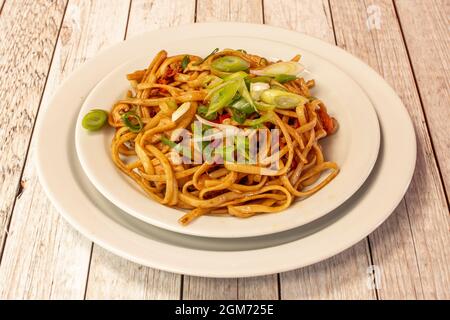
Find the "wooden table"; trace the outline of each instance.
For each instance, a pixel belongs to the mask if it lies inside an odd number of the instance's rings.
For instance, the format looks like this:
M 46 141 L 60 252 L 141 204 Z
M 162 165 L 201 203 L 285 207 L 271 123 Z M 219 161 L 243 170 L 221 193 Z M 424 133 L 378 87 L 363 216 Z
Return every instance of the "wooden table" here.
M 0 175 L 0 298 L 51 299 L 61 298 L 80 299 L 126 298 L 143 299 L 302 299 L 318 298 L 333 299 L 450 299 L 450 235 L 449 231 L 450 153 L 450 35 L 449 30 L 450 0 L 252 0 L 248 1 L 222 0 L 97 0 L 0 0 L 0 104 Z M 110 253 L 89 241 L 64 221 L 45 195 L 38 181 L 33 160 L 35 151 L 33 135 L 35 121 L 59 84 L 78 66 L 104 48 L 140 33 L 157 28 L 205 21 L 238 21 L 267 24 L 296 30 L 337 45 L 359 57 L 380 73 L 393 87 L 402 99 L 413 120 L 418 140 L 418 153 L 416 171 L 410 187 L 403 200 L 389 219 L 371 235 L 346 251 L 321 263 L 294 271 L 262 277 L 241 279 L 212 279 L 186 276 L 155 270 L 132 263 Z

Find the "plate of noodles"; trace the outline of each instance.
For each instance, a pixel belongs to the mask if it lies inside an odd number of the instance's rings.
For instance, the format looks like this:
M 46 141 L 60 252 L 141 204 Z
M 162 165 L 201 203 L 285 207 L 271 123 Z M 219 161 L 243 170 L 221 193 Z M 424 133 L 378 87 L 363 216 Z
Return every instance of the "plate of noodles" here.
M 378 120 L 372 104 L 357 84 L 335 65 L 317 55 L 282 44 L 274 48 L 261 39 L 244 39 L 223 37 L 209 40 L 171 43 L 123 63 L 98 83 L 86 99 L 80 111 L 76 127 L 76 149 L 83 169 L 93 184 L 104 196 L 121 209 L 139 219 L 165 229 L 187 234 L 210 237 L 251 237 L 289 230 L 320 218 L 343 203 L 358 190 L 370 173 L 377 158 L 380 141 Z
M 362 240 L 386 220 L 403 198 L 413 175 L 416 158 L 416 142 L 413 124 L 403 103 L 386 81 L 365 63 L 339 48 L 299 33 L 268 26 L 237 23 L 210 23 L 191 25 L 149 32 L 109 48 L 84 64 L 65 80 L 40 115 L 36 128 L 36 167 L 40 182 L 47 196 L 63 218 L 82 234 L 108 251 L 145 266 L 183 274 L 212 277 L 246 277 L 282 272 L 313 264 L 339 253 Z M 96 176 L 86 177 L 88 163 L 81 164 L 77 155 L 75 134 L 86 134 L 76 130 L 80 108 L 84 108 L 83 115 L 94 108 L 108 109 L 118 100 L 123 98 L 129 86 L 125 75 L 142 68 L 163 48 L 172 55 L 188 52 L 203 57 L 219 45 L 217 38 L 226 43 L 226 47 L 245 48 L 247 52 L 288 61 L 298 53 L 302 54 L 301 60 L 317 83 L 311 92 L 325 102 L 329 114 L 339 122 L 337 133 L 320 140 L 326 160 L 337 162 L 341 171 L 330 183 L 307 199 L 296 201 L 290 207 L 298 211 L 289 212 L 289 208 L 277 214 L 257 215 L 244 219 L 225 216 L 202 216 L 182 228 L 196 228 L 213 218 L 221 221 L 224 227 L 232 221 L 243 223 L 252 231 L 259 228 L 266 232 L 270 230 L 261 218 L 283 219 L 290 215 L 287 225 L 298 223 L 298 217 L 305 213 L 300 207 L 329 191 L 348 169 L 346 162 L 355 157 L 349 146 L 344 150 L 348 157 L 342 157 L 332 146 L 342 147 L 357 143 L 359 136 L 368 143 L 372 141 L 365 129 L 360 132 L 351 131 L 352 125 L 341 108 L 341 103 L 360 105 L 358 86 L 350 98 L 346 92 L 349 83 L 331 81 L 331 88 L 315 62 L 329 61 L 325 68 L 332 63 L 354 79 L 370 98 L 379 119 L 382 141 L 375 166 L 362 186 L 347 201 L 331 212 L 305 225 L 275 234 L 246 238 L 206 238 L 173 232 L 145 223 L 120 209 L 99 192 L 101 186 L 91 183 Z M 96 154 L 101 166 L 94 169 L 107 172 L 104 184 L 116 183 L 116 188 L 127 196 L 127 200 L 142 201 L 152 210 L 156 221 L 158 213 L 174 217 L 169 223 L 178 224 L 177 220 L 187 211 L 181 210 L 166 211 L 166 207 L 145 196 L 133 196 L 142 192 L 135 183 L 112 164 L 110 148 L 116 129 L 105 126 L 100 130 L 78 138 L 77 144 L 88 138 L 96 141 L 96 149 L 89 150 Z M 96 91 L 99 96 L 83 107 L 88 96 L 93 99 Z M 120 85 L 111 82 L 112 75 L 124 83 Z M 239 233 L 244 234 L 239 224 L 234 226 Z M 360 153 L 370 152 L 369 148 L 361 148 Z M 338 87 L 338 95 L 331 95 Z M 112 85 L 102 87 L 102 82 Z

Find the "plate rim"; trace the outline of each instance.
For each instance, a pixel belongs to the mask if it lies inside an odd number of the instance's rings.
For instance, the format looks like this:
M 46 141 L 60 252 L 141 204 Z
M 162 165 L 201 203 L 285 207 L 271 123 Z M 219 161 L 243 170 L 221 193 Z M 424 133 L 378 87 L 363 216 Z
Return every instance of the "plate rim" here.
M 276 32 L 281 33 L 294 39 L 311 41 L 320 47 L 324 46 L 340 56 L 352 57 L 350 65 L 355 64 L 364 69 L 368 74 L 379 82 L 385 94 L 389 96 L 395 104 L 399 105 L 398 112 L 404 118 L 406 127 L 404 132 L 409 138 L 406 142 L 409 148 L 409 166 L 402 167 L 404 176 L 401 186 L 397 187 L 395 192 L 397 195 L 384 210 L 384 213 L 378 213 L 374 223 L 360 231 L 349 239 L 346 233 L 340 243 L 333 243 L 334 248 L 303 260 L 299 259 L 292 261 L 296 253 L 292 252 L 288 256 L 288 262 L 283 261 L 282 265 L 258 266 L 249 270 L 236 270 L 228 268 L 224 270 L 217 270 L 204 268 L 192 269 L 192 265 L 174 265 L 173 262 L 161 261 L 161 257 L 144 257 L 123 248 L 120 243 L 114 243 L 114 239 L 106 239 L 102 229 L 93 230 L 91 226 L 82 225 L 77 220 L 76 210 L 66 210 L 54 192 L 57 179 L 52 181 L 44 174 L 45 158 L 42 148 L 36 148 L 36 164 L 39 179 L 47 195 L 64 218 L 83 234 L 106 249 L 132 261 L 151 267 L 179 273 L 202 276 L 219 277 L 238 277 L 253 276 L 281 272 L 308 265 L 318 262 L 334 255 L 353 245 L 365 237 L 378 227 L 392 212 L 401 200 L 409 185 L 414 171 L 416 159 L 416 139 L 414 129 L 409 115 L 401 100 L 389 84 L 376 72 L 358 58 L 351 55 L 340 48 L 309 36 L 292 31 L 270 26 L 239 23 L 205 23 L 201 24 L 188 25 L 189 28 L 201 28 L 206 27 L 211 30 L 218 27 L 231 29 L 245 27 L 247 32 L 251 30 Z M 94 65 L 93 58 L 78 68 L 69 77 L 64 80 L 59 89 L 53 95 L 50 103 L 38 117 L 36 136 L 36 145 L 41 145 L 46 136 L 43 127 L 52 103 L 61 95 L 61 89 L 79 76 L 85 70 Z M 182 249 L 192 253 L 211 256 L 215 258 L 223 256 L 229 259 L 233 254 L 238 255 L 243 252 L 206 252 L 201 250 Z M 282 249 L 288 250 L 293 247 L 301 245 L 302 239 L 275 247 L 258 250 L 258 254 L 268 250 L 275 253 Z M 349 219 L 347 213 L 345 217 L 331 225 L 335 229 Z M 99 55 L 103 57 L 102 66 L 111 62 L 111 57 L 105 57 L 105 50 Z M 305 238 L 313 237 L 314 238 L 330 231 L 329 227 Z M 181 248 L 173 245 L 160 244 L 178 253 Z M 121 53 L 120 43 L 108 49 Z M 126 41 L 143 39 L 149 33 L 146 33 Z M 187 26 L 182 26 L 165 30 L 176 30 Z M 135 235 L 138 239 L 147 239 L 143 237 Z M 381 123 L 381 129 L 383 134 L 383 123 Z M 129 232 L 131 238 L 134 232 Z M 151 31 L 156 33 L 162 30 Z M 247 256 L 250 251 L 245 251 Z

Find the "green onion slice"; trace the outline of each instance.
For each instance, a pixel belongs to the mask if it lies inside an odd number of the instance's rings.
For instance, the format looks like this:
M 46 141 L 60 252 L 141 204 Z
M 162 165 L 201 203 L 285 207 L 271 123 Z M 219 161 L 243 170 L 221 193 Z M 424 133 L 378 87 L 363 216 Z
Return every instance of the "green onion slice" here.
M 236 72 L 246 70 L 251 66 L 248 62 L 241 58 L 236 56 L 224 56 L 217 59 L 212 62 L 211 67 L 217 70 L 224 72 Z
M 186 55 L 185 57 L 184 55 L 183 61 L 182 59 L 181 66 L 183 71 L 185 70 L 190 61 L 190 59 L 188 55 Z
M 240 81 L 241 85 L 239 89 L 239 92 L 242 97 L 243 98 L 250 104 L 253 109 L 254 112 L 257 112 L 257 109 L 251 96 L 248 90 L 244 80 L 241 79 Z
M 122 120 L 124 124 L 128 127 L 131 132 L 135 132 L 136 133 L 142 130 L 143 126 L 143 124 L 140 118 L 136 113 L 132 112 L 128 112 L 122 115 Z
M 267 122 L 273 122 L 273 120 L 274 116 L 273 111 L 270 111 L 258 118 L 250 120 L 247 119 L 244 124 L 246 126 L 256 127 L 260 125 L 262 125 Z
M 237 79 L 246 79 L 249 75 L 249 74 L 243 71 L 240 71 L 233 73 L 223 78 L 224 81 L 227 81 Z
M 82 127 L 90 131 L 94 131 L 98 130 L 103 127 L 107 120 L 108 114 L 106 111 L 99 109 L 94 109 L 89 112 L 84 116 L 82 120 Z
M 283 84 L 283 83 L 291 81 L 297 79 L 297 77 L 293 75 L 283 74 L 278 74 L 280 75 L 276 75 L 275 78 L 276 81 Z
M 199 105 L 199 106 L 197 109 L 197 114 L 201 116 L 203 118 L 207 120 L 211 121 L 216 119 L 218 114 L 215 112 L 208 114 L 208 110 L 209 110 L 207 106 L 203 105 Z
M 267 89 L 261 93 L 260 98 L 262 102 L 275 105 L 277 108 L 286 109 L 293 109 L 299 105 L 303 105 L 308 102 L 308 99 L 302 96 L 289 92 L 284 91 L 277 89 Z
M 265 76 L 258 76 L 256 77 L 251 78 L 248 80 L 252 83 L 260 82 L 269 83 L 272 79 L 271 77 Z
M 226 81 L 225 85 L 213 93 L 211 96 L 210 102 L 207 114 L 207 116 L 211 115 L 215 112 L 220 111 L 224 107 L 228 105 L 233 99 L 235 95 L 238 91 L 241 85 L 241 82 L 237 80 L 231 80 L 227 82 Z
M 231 105 L 232 108 L 240 111 L 247 115 L 251 114 L 251 113 L 255 112 L 255 110 L 251 104 L 246 100 L 244 98 L 240 98 Z
M 218 52 L 219 50 L 219 48 L 215 48 L 211 53 L 202 60 L 200 60 L 200 61 L 193 64 L 193 66 L 198 66 L 202 64 L 204 62 L 211 56 Z
M 160 139 L 163 144 L 167 145 L 172 148 L 174 148 L 178 145 L 177 144 L 166 137 L 162 135 Z
M 232 119 L 240 124 L 243 124 L 245 122 L 246 118 L 246 114 L 243 112 L 239 110 L 235 109 L 233 112 Z

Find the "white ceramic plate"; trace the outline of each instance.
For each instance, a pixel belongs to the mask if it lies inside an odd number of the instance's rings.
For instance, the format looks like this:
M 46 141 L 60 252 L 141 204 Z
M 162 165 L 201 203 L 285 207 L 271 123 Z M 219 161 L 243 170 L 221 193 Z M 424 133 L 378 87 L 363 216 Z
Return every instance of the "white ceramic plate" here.
M 90 93 L 80 111 L 76 128 L 76 147 L 78 156 L 85 173 L 100 192 L 114 204 L 135 217 L 159 227 L 182 233 L 207 237 L 220 237 L 224 238 L 257 236 L 284 231 L 306 224 L 326 214 L 340 205 L 359 189 L 371 171 L 378 155 L 380 138 L 377 116 L 369 99 L 356 82 L 333 64 L 307 50 L 305 46 L 300 47 L 258 38 L 239 36 L 221 36 L 213 37 L 195 35 L 191 38 L 182 40 L 182 34 L 167 44 L 165 31 L 152 36 L 153 49 L 144 55 L 123 64 L 106 76 Z M 166 49 L 170 55 L 180 54 L 189 52 L 201 56 L 207 56 L 212 48 L 218 47 L 225 48 L 238 48 L 276 60 L 280 59 L 288 60 L 298 53 L 302 54 L 302 63 L 306 65 L 309 72 L 304 76 L 315 79 L 316 86 L 311 93 L 324 101 L 330 112 L 339 121 L 339 129 L 336 134 L 321 141 L 326 159 L 337 162 L 340 168 L 340 173 L 332 182 L 320 191 L 307 199 L 293 203 L 289 208 L 280 213 L 260 215 L 245 219 L 228 216 L 203 216 L 187 226 L 180 225 L 177 221 L 185 212 L 158 203 L 150 199 L 135 182 L 119 171 L 112 162 L 110 154 L 110 147 L 114 132 L 112 128 L 92 133 L 82 128 L 81 121 L 85 114 L 96 108 L 110 109 L 113 104 L 123 97 L 125 93 L 130 87 L 125 75 L 135 70 L 145 68 L 159 49 Z
M 117 45 L 84 64 L 63 83 L 46 109 L 41 112 L 38 119 L 36 157 L 38 173 L 42 184 L 50 199 L 66 220 L 87 237 L 108 250 L 128 259 L 147 266 L 174 272 L 200 276 L 221 277 L 235 277 L 254 276 L 286 271 L 318 262 L 342 251 L 361 240 L 381 224 L 397 206 L 407 189 L 414 170 L 416 155 L 416 144 L 414 130 L 408 114 L 401 101 L 389 85 L 374 71 L 361 61 L 342 50 L 316 39 L 294 32 L 266 26 L 234 23 L 230 24 L 216 23 L 191 25 L 164 31 L 170 36 L 178 33 L 204 35 L 229 35 L 238 34 L 249 37 L 265 37 L 289 43 L 300 43 L 314 53 L 331 60 L 360 84 L 374 105 L 380 122 L 382 142 L 377 162 L 371 174 L 362 188 L 348 201 L 328 215 L 302 227 L 264 237 L 228 239 L 193 237 L 160 229 L 141 222 L 122 212 L 101 196 L 89 183 L 80 167 L 75 153 L 74 138 L 75 123 L 80 107 L 91 89 L 116 66 L 139 50 L 151 50 L 154 32 L 145 34 Z

